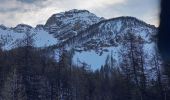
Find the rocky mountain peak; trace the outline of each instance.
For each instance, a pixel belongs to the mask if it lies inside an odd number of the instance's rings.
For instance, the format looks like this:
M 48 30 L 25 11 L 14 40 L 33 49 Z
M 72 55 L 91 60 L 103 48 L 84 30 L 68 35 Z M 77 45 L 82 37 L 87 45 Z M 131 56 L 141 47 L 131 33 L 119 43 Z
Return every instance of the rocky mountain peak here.
M 53 15 L 48 19 L 46 25 L 45 23 L 45 27 L 48 31 L 49 29 L 49 33 L 54 34 L 55 37 L 62 41 L 64 41 L 71 37 L 75 36 L 76 35 L 81 31 L 84 30 L 89 27 L 89 26 L 99 22 L 104 19 L 99 17 L 98 18 L 95 14 L 88 12 L 90 11 L 84 10 L 78 10 L 74 9 L 69 11 L 58 13 Z
M 24 33 L 28 31 L 29 30 L 33 29 L 33 27 L 29 25 L 25 24 L 18 24 L 17 26 L 13 28 L 13 30 L 19 33 Z

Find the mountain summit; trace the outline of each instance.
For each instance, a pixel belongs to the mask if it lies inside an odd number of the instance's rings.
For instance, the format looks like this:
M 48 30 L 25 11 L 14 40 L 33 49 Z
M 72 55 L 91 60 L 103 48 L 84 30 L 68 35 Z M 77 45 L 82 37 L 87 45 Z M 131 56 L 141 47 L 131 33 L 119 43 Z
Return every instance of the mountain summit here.
M 47 21 L 45 25 L 45 26 L 49 31 L 50 34 L 54 34 L 54 38 L 55 37 L 58 39 L 63 41 L 76 35 L 81 31 L 84 30 L 91 25 L 92 25 L 101 21 L 102 20 L 104 20 L 104 18 L 97 17 L 95 14 L 88 12 L 90 11 L 84 10 L 80 10 L 74 9 L 69 11 L 68 11 L 55 14 L 50 17 Z

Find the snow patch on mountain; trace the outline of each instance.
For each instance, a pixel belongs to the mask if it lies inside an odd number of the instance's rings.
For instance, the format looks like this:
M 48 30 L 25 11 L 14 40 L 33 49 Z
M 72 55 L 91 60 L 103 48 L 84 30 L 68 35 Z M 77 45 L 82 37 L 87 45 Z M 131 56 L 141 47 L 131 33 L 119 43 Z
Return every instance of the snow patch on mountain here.
M 119 62 L 119 57 L 118 53 L 121 46 L 117 47 L 113 47 L 103 48 L 103 52 L 97 52 L 93 50 L 83 51 L 79 52 L 75 52 L 75 55 L 73 57 L 73 62 L 76 64 L 80 64 L 85 63 L 89 65 L 93 70 L 95 70 L 99 68 L 103 65 L 104 65 L 106 60 L 107 56 L 111 55 L 113 56 L 115 61 L 118 61 L 114 63 L 118 64 L 119 63 L 118 60 Z

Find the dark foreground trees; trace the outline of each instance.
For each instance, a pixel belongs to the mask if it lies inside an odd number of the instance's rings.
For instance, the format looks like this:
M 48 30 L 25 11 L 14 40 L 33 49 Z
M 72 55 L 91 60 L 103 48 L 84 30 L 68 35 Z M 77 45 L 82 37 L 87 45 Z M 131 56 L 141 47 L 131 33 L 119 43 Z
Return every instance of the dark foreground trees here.
M 112 55 L 109 55 L 106 60 L 106 64 L 99 69 L 100 70 L 93 71 L 85 64 L 80 65 L 76 66 L 71 63 L 71 55 L 67 52 L 62 52 L 59 62 L 57 62 L 47 54 L 46 50 L 37 49 L 32 47 L 23 47 L 9 51 L 1 51 L 1 56 L 0 63 L 1 61 L 0 70 L 0 100 L 165 100 L 162 96 L 166 96 L 166 100 L 168 100 L 169 96 L 168 91 L 164 92 L 164 85 L 160 81 L 160 72 L 159 67 L 161 66 L 158 61 L 159 57 L 153 56 L 153 65 L 157 74 L 155 80 L 151 80 L 144 78 L 144 71 L 141 64 L 142 56 L 140 55 L 134 55 L 136 56 L 129 55 L 130 57 L 124 57 L 121 66 L 116 66 L 114 58 Z M 128 62 L 133 61 L 132 57 L 139 62 Z M 123 56 L 129 56 L 125 54 L 127 53 L 122 53 Z M 136 73 L 134 73 L 134 67 L 136 67 Z M 26 59 L 25 53 L 29 53 L 28 54 Z M 129 52 L 134 52 L 136 50 L 131 50 Z M 136 58 L 140 58 L 138 61 Z M 137 82 L 135 78 L 135 77 L 137 77 Z M 24 51 L 27 49 L 27 52 Z M 136 64 L 133 66 L 131 65 Z

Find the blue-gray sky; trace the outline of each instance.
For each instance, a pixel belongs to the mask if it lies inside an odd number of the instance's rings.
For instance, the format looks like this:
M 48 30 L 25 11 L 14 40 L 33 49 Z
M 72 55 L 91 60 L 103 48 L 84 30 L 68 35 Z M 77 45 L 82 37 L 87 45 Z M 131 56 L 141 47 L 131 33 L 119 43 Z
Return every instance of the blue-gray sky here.
M 18 24 L 22 23 L 30 25 L 35 26 L 38 24 L 44 24 L 46 21 L 52 14 L 61 12 L 73 9 L 86 9 L 100 17 L 111 18 L 121 16 L 131 16 L 136 17 L 150 24 L 152 24 L 158 26 L 159 24 L 159 5 L 160 1 L 158 0 L 0 0 L 0 24 L 3 24 L 7 26 L 14 26 Z

